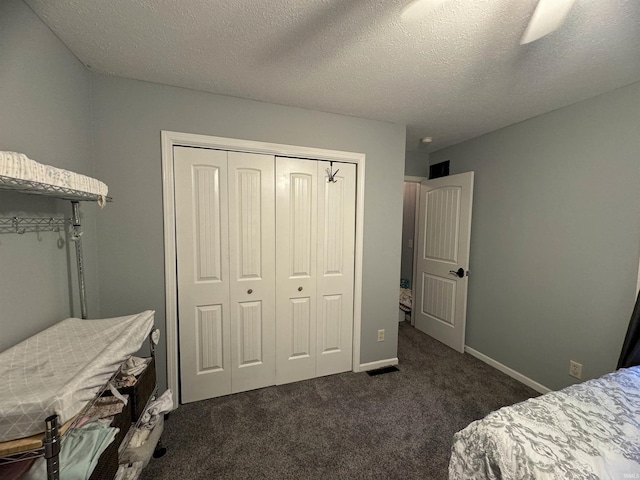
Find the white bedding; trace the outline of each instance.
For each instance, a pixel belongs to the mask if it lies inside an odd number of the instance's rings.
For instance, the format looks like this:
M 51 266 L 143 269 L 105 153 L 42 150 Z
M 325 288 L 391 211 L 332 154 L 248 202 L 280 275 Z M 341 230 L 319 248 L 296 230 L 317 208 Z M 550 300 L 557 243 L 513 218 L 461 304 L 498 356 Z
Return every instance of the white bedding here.
M 0 442 L 28 436 L 44 431 L 44 419 L 54 413 L 58 415 L 60 425 L 75 416 L 109 379 L 129 356 L 138 351 L 152 328 L 154 311 L 146 311 L 135 315 L 97 320 L 85 320 L 70 318 L 62 321 L 0 354 Z
M 405 288 L 400 288 L 399 303 L 399 308 L 406 313 L 410 313 L 412 309 L 412 293 L 411 289 Z
M 592 380 L 497 410 L 455 434 L 449 468 L 449 480 L 553 480 L 557 479 L 584 480 L 640 478 L 640 366 L 620 370 Z

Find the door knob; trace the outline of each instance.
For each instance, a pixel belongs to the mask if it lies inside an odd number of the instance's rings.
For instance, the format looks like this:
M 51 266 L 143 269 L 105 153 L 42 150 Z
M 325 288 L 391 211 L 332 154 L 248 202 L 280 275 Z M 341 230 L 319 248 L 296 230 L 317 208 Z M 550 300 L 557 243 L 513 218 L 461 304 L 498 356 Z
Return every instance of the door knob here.
M 458 270 L 450 270 L 449 274 L 455 275 L 460 278 L 463 278 L 465 274 L 465 272 L 463 268 L 459 268 Z
M 248 294 L 252 294 L 253 292 L 252 288 L 251 290 L 250 288 L 247 292 Z
M 300 285 L 298 288 L 298 291 L 302 291 L 303 289 L 302 285 L 301 287 Z

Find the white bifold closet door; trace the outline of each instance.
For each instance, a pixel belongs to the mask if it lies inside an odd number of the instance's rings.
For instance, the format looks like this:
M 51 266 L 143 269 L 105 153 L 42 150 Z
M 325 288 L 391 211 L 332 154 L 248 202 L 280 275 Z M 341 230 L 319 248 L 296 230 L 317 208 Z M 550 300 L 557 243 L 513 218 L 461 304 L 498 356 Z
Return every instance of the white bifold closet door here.
M 329 162 L 304 160 L 278 157 L 276 163 L 276 218 L 277 260 L 276 273 L 277 385 L 350 370 L 352 363 L 353 297 L 355 224 L 356 167 L 352 164 L 334 164 L 334 170 L 339 170 L 335 177 L 336 183 L 328 182 L 327 169 L 331 168 Z
M 351 370 L 352 352 L 356 167 L 351 164 L 334 164 L 333 169 L 339 169 L 335 183 L 327 182 L 328 162 L 186 147 L 174 147 L 174 165 L 178 298 L 178 319 L 181 397 L 182 403 Z
M 174 147 L 174 158 L 180 369 L 182 402 L 190 402 L 275 384 L 275 268 L 274 160 L 274 156 L 181 147 Z

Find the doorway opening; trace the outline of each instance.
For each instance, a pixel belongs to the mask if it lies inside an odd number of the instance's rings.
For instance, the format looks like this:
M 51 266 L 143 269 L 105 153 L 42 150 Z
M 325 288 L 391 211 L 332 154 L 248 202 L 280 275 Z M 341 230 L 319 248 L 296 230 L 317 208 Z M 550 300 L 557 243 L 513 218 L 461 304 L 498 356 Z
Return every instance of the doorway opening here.
M 413 303 L 413 293 L 415 262 L 415 247 L 417 239 L 417 232 L 419 205 L 420 182 L 427 179 L 425 177 L 405 177 L 403 192 L 403 211 L 402 234 L 401 259 L 401 270 L 399 290 L 399 301 L 398 322 L 409 321 L 413 326 L 414 322 L 412 315 Z

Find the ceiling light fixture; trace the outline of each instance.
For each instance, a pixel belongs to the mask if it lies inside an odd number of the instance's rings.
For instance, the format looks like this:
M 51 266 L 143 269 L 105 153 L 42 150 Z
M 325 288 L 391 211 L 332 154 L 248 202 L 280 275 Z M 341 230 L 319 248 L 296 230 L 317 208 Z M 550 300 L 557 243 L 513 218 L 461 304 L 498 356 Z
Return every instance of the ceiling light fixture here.
M 420 142 L 424 144 L 430 144 L 433 140 L 433 138 L 431 137 L 424 137 L 420 139 Z
M 560 27 L 565 20 L 576 0 L 538 0 L 536 7 L 532 15 L 529 23 L 520 41 L 522 45 L 530 43 L 539 39 L 551 33 Z M 407 22 L 424 20 L 435 9 L 450 0 L 412 0 L 404 6 L 400 15 L 402 20 Z
M 520 42 L 521 46 L 539 39 L 549 34 L 557 29 L 563 23 L 575 1 L 576 0 L 539 0 L 529 23 Z
M 402 10 L 401 15 L 401 19 L 405 21 L 417 20 L 424 19 L 425 15 L 448 0 L 411 0 Z

